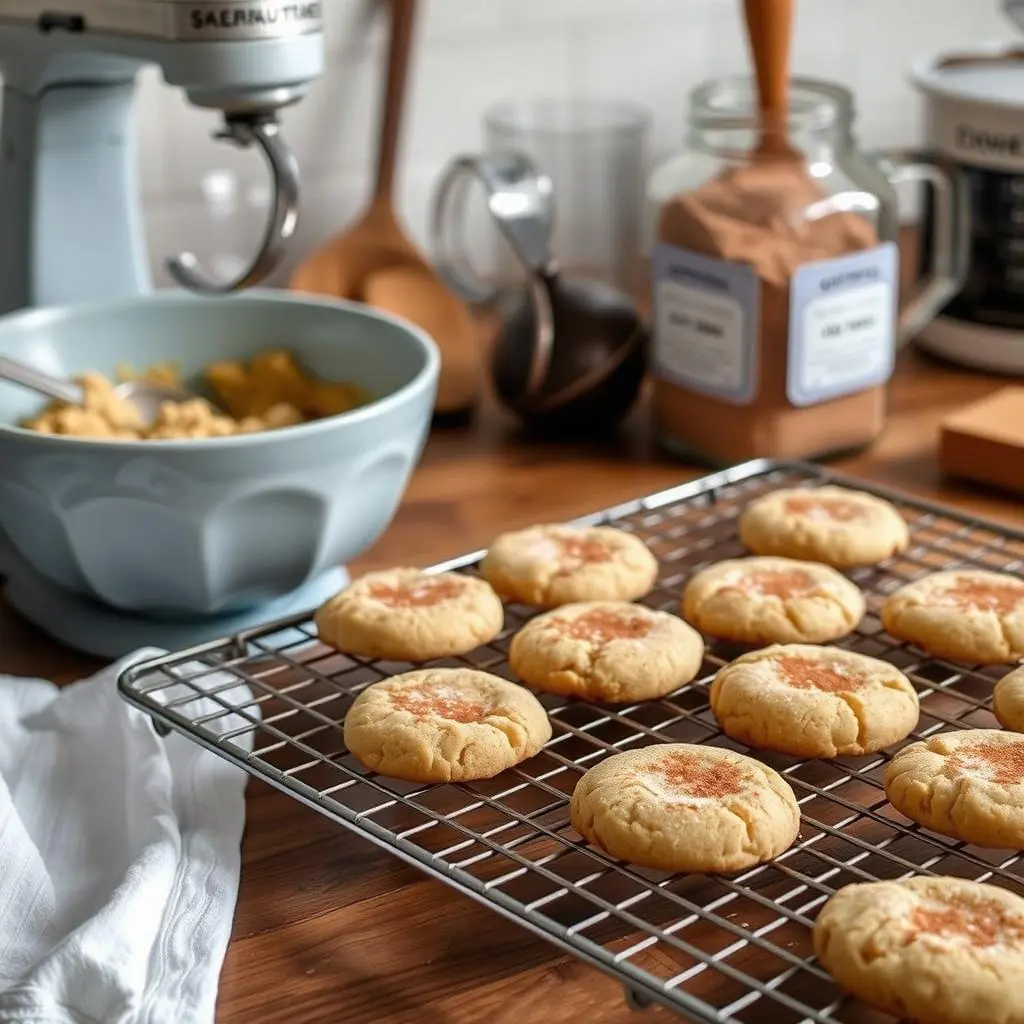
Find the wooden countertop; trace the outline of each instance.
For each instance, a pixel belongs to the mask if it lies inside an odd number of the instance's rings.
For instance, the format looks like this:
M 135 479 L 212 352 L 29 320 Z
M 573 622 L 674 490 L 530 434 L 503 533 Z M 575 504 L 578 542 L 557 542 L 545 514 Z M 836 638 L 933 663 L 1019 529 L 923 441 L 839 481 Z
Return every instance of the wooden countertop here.
M 276 1022 L 320 1024 L 420 1021 L 426 1015 L 435 1024 L 526 1022 L 616 1024 L 673 1019 L 662 1010 L 630 1013 L 615 982 L 576 961 L 260 783 L 250 784 L 241 887 L 233 935 L 222 977 L 218 1020 L 230 1024 Z M 353 567 L 358 570 L 400 563 L 425 565 L 486 544 L 498 530 L 579 515 L 653 492 L 699 475 L 698 470 L 654 451 L 641 408 L 618 440 L 593 445 L 531 444 L 518 437 L 510 420 L 488 404 L 471 426 L 434 433 L 396 519 L 379 544 Z M 933 456 L 941 416 L 992 391 L 1001 381 L 941 366 L 912 351 L 904 354 L 892 385 L 889 429 L 872 450 L 835 466 L 865 478 L 956 505 L 975 514 L 1022 527 L 1024 519 L 1020 501 L 940 479 Z M 0 607 L 0 672 L 35 675 L 68 682 L 94 667 L 88 660 L 56 645 Z

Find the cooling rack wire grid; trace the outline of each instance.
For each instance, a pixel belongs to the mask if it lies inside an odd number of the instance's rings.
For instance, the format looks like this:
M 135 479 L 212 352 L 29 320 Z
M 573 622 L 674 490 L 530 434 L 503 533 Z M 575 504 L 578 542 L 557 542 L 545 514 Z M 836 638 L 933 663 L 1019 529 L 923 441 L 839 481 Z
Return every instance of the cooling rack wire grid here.
M 894 747 L 880 755 L 827 761 L 754 753 L 789 779 L 801 804 L 802 825 L 798 842 L 775 861 L 734 876 L 678 876 L 622 865 L 584 843 L 568 823 L 568 799 L 580 775 L 609 754 L 657 742 L 705 743 L 749 752 L 722 735 L 709 709 L 706 689 L 714 673 L 743 649 L 712 640 L 698 680 L 659 700 L 613 707 L 543 695 L 555 735 L 539 756 L 487 782 L 422 786 L 389 779 L 364 770 L 344 748 L 340 726 L 355 695 L 369 684 L 414 666 L 348 658 L 318 644 L 312 622 L 295 618 L 138 665 L 120 679 L 122 697 L 151 715 L 161 730 L 173 729 L 476 900 L 617 978 L 634 1008 L 659 1003 L 692 1021 L 779 1024 L 802 1021 L 859 1024 L 893 1021 L 844 995 L 812 956 L 810 927 L 827 897 L 850 882 L 944 873 L 1001 885 L 1024 895 L 1024 871 L 1018 852 L 981 849 L 927 832 L 900 816 L 885 800 L 880 778 Z M 842 647 L 894 663 L 911 678 L 920 696 L 921 718 L 912 740 L 956 728 L 997 727 L 990 709 L 991 686 L 1006 668 L 971 668 L 932 658 L 885 635 L 877 615 L 884 596 L 905 582 L 940 569 L 962 566 L 1024 572 L 1024 536 L 934 505 L 907 499 L 815 467 L 758 461 L 583 519 L 629 530 L 647 542 L 662 565 L 658 584 L 643 604 L 676 612 L 684 580 L 709 563 L 743 554 L 735 528 L 743 504 L 776 487 L 842 483 L 889 497 L 907 518 L 913 539 L 907 553 L 849 575 L 867 594 L 868 614 Z M 510 604 L 501 637 L 465 657 L 431 664 L 472 667 L 512 678 L 506 658 L 510 638 L 534 611 Z M 480 552 L 436 567 L 473 573 Z

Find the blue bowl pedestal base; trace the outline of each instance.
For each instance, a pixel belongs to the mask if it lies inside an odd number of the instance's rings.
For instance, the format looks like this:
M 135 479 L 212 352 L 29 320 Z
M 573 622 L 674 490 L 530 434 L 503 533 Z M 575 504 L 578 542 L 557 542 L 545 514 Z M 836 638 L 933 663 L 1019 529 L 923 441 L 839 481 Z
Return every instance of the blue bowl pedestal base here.
M 22 616 L 65 646 L 97 658 L 115 660 L 141 647 L 154 647 L 175 651 L 224 637 L 283 618 L 310 612 L 348 584 L 349 576 L 344 568 L 333 569 L 290 594 L 252 609 L 215 616 L 175 620 L 156 619 L 128 613 L 63 589 L 36 571 L 0 535 L 0 577 L 4 577 L 2 593 L 7 602 Z M 296 643 L 309 638 L 296 630 Z

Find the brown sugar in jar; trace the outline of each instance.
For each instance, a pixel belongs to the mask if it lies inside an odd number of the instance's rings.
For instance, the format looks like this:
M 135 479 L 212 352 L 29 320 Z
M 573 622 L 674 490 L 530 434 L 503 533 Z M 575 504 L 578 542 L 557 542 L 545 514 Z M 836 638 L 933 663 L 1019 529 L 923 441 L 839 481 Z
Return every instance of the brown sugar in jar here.
M 720 466 L 754 458 L 813 459 L 866 447 L 883 431 L 886 412 L 886 385 L 892 373 L 897 342 L 898 261 L 894 191 L 880 168 L 856 152 L 851 133 L 853 106 L 849 92 L 829 83 L 797 78 L 791 82 L 789 153 L 769 157 L 752 153 L 757 137 L 755 89 L 746 78 L 705 83 L 692 94 L 690 150 L 662 165 L 647 186 L 656 232 L 652 263 L 653 307 L 653 412 L 659 441 L 672 452 Z

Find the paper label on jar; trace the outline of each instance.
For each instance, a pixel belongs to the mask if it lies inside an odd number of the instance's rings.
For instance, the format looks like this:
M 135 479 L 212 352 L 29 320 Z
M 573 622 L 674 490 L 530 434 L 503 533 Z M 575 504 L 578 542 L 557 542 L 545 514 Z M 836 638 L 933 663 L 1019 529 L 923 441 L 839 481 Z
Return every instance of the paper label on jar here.
M 789 351 L 787 369 L 787 397 L 792 405 L 800 407 L 816 404 L 885 383 L 890 378 L 894 365 L 898 285 L 898 251 L 894 243 L 886 243 L 856 254 L 802 265 L 792 277 L 790 289 Z
M 653 372 L 663 380 L 738 405 L 748 405 L 755 396 L 757 373 L 756 356 L 759 307 L 759 281 L 750 267 L 699 255 L 671 245 L 657 244 L 652 259 L 653 307 Z

